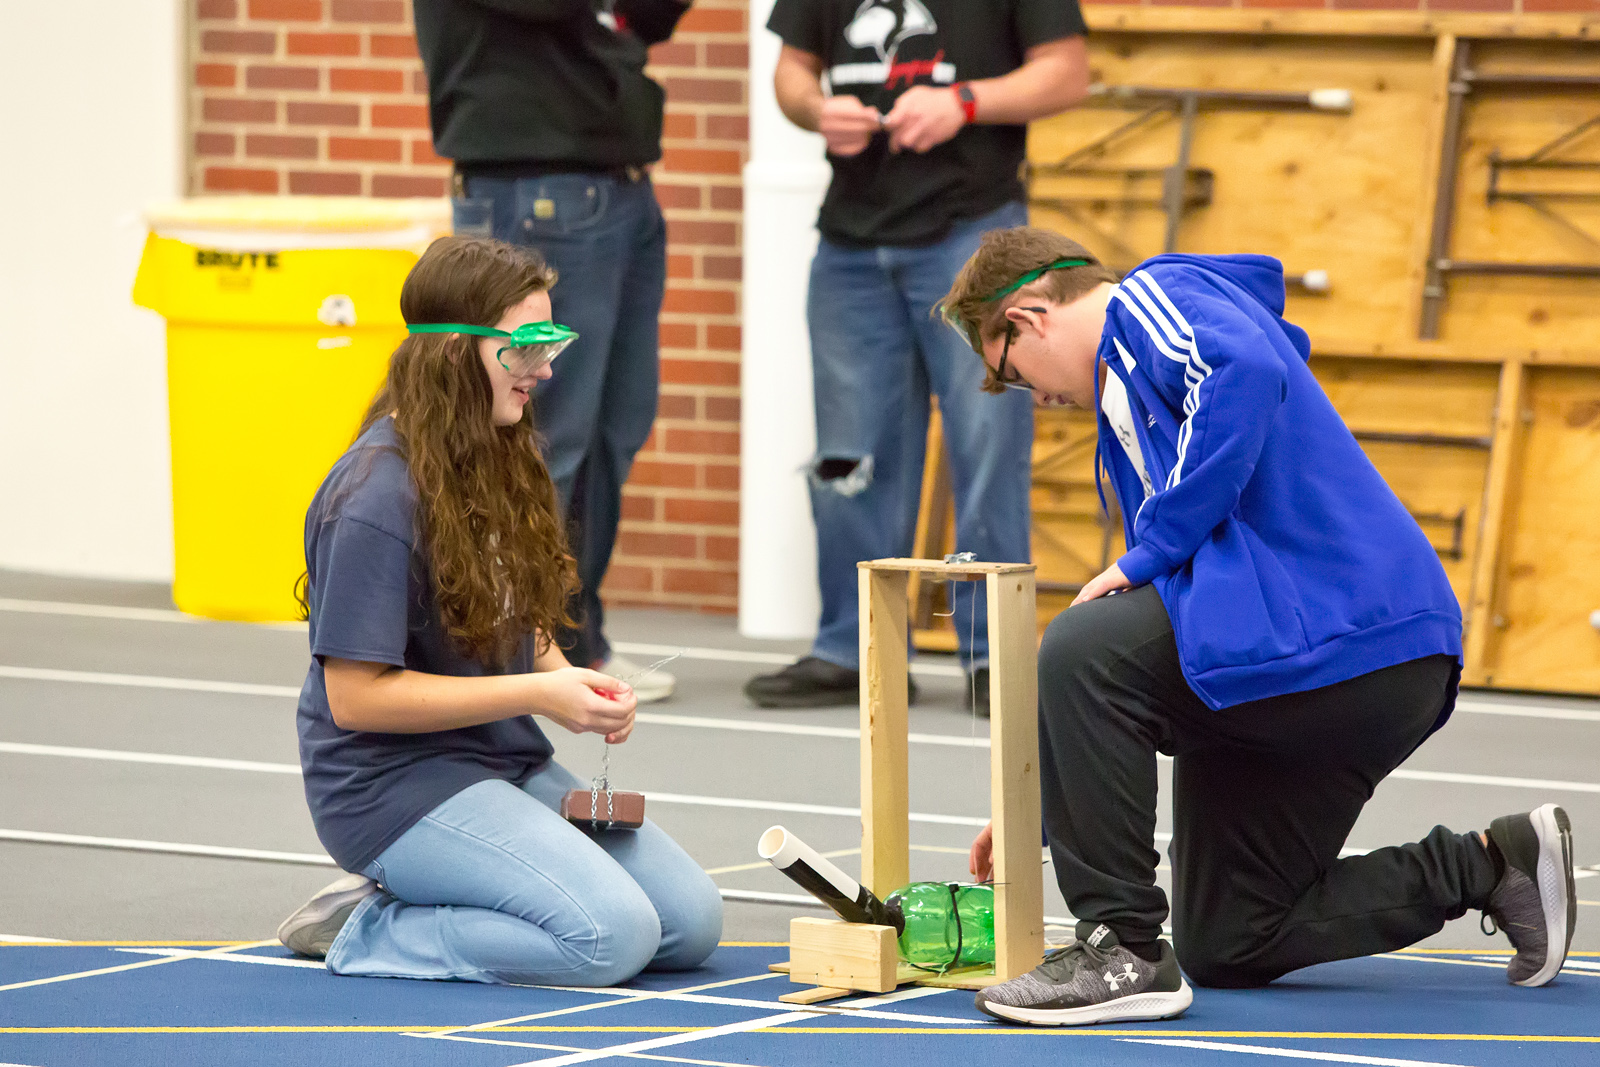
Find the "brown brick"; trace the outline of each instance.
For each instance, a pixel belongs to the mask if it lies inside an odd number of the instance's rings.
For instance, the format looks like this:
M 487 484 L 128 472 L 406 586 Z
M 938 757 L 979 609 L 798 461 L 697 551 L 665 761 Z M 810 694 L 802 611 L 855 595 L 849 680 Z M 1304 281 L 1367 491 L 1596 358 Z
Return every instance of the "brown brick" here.
M 372 177 L 372 195 L 379 198 L 440 197 L 446 195 L 448 180 L 443 176 L 401 175 L 387 175 L 379 174 Z
M 704 402 L 705 406 L 705 417 L 707 421 L 716 422 L 738 423 L 741 418 L 741 402 L 739 397 L 706 397 Z
M 696 348 L 698 344 L 698 338 L 697 327 L 691 323 L 661 323 L 659 328 L 660 332 L 659 339 L 660 346 L 664 348 Z
M 317 90 L 320 86 L 320 71 L 314 67 L 275 66 L 251 66 L 247 68 L 245 80 L 247 89 L 257 89 Z
M 237 83 L 237 67 L 232 64 L 199 63 L 194 66 L 194 83 L 197 88 L 234 88 Z
M 1418 10 L 1420 6 L 1417 0 L 1331 0 L 1332 7 L 1336 9 L 1365 10 L 1379 9 L 1392 10 L 1406 10 L 1413 11 Z
M 217 167 L 207 167 L 203 173 L 202 189 L 208 192 L 245 192 L 275 194 L 279 192 L 279 176 L 276 170 L 269 170 Z
M 1525 13 L 1575 12 L 1595 12 L 1600 9 L 1600 3 L 1595 0 L 1521 0 L 1521 10 Z
M 202 105 L 202 118 L 208 122 L 234 122 L 271 123 L 277 120 L 277 103 L 271 100 L 206 97 Z
M 737 227 L 735 223 L 679 220 L 668 218 L 668 243 L 675 245 L 705 245 L 731 248 L 737 246 Z
M 678 288 L 668 288 L 662 307 L 664 313 L 731 315 L 738 313 L 737 296 L 733 291 Z
M 694 257 L 690 255 L 668 254 L 667 275 L 669 279 L 682 279 L 686 280 L 695 278 L 695 268 Z
M 316 22 L 322 20 L 323 13 L 321 0 L 248 0 L 248 18 L 261 21 L 305 21 Z
M 621 516 L 623 521 L 652 522 L 657 521 L 657 502 L 655 497 L 641 493 L 625 492 L 622 497 Z
M 664 117 L 663 138 L 692 139 L 698 137 L 698 117 L 692 114 L 668 112 Z
M 399 104 L 375 104 L 371 108 L 371 123 L 374 128 L 418 129 L 429 130 L 429 111 L 425 105 Z
M 380 58 L 413 59 L 419 57 L 414 35 L 405 34 L 373 33 L 369 35 L 368 51 L 371 56 Z
M 702 205 L 702 193 L 700 187 L 692 185 L 656 182 L 654 187 L 658 202 L 664 209 L 699 209 Z
M 714 69 L 735 69 L 745 72 L 749 65 L 749 49 L 747 44 L 739 43 L 718 43 L 712 42 L 705 45 L 705 66 Z
M 393 138 L 370 138 L 331 136 L 328 142 L 328 159 L 340 161 L 401 162 L 403 157 L 403 142 Z
M 687 455 L 698 454 L 721 455 L 737 455 L 739 451 L 739 436 L 737 432 L 709 430 L 670 428 L 664 435 L 664 450 L 669 453 Z
M 737 464 L 723 464 L 707 463 L 704 468 L 706 488 L 714 490 L 729 491 L 738 491 L 740 487 L 740 471 Z
M 742 212 L 743 208 L 742 186 L 732 186 L 712 185 L 710 189 L 711 206 L 714 210 Z
M 733 569 L 705 570 L 670 567 L 663 570 L 663 587 L 665 592 L 734 597 L 738 594 L 738 575 Z
M 749 126 L 747 117 L 742 115 L 707 115 L 706 120 L 706 137 L 711 140 L 723 140 L 744 142 L 749 140 Z
M 198 0 L 196 12 L 198 18 L 202 20 L 231 20 L 237 18 L 238 10 L 236 0 Z
M 276 32 L 224 30 L 209 30 L 201 33 L 201 52 L 216 53 L 271 55 L 277 50 L 277 36 Z
M 329 88 L 336 92 L 364 92 L 397 93 L 405 91 L 405 73 L 398 70 L 363 68 L 335 68 L 330 70 Z
M 1241 0 L 1243 8 L 1276 8 L 1280 9 L 1297 8 L 1322 9 L 1326 7 L 1326 0 Z
M 652 65 L 667 67 L 696 67 L 700 64 L 697 47 L 692 43 L 684 41 L 673 41 L 653 46 L 649 51 L 649 61 Z
M 425 70 L 419 70 L 412 73 L 412 92 L 425 97 L 428 93 L 428 86 Z
M 232 134 L 202 131 L 195 134 L 194 151 L 196 155 L 207 156 L 233 156 L 236 149 L 236 139 Z
M 710 79 L 705 78 L 670 77 L 663 80 L 668 99 L 674 103 L 731 104 L 743 103 L 744 98 L 744 80 L 729 78 Z
M 742 277 L 742 256 L 726 256 L 704 255 L 701 261 L 701 274 L 706 280 L 740 281 Z
M 697 484 L 696 469 L 694 463 L 651 460 L 636 460 L 632 468 L 629 485 L 663 488 L 673 488 L 694 489 Z
M 430 140 L 419 139 L 412 141 L 410 145 L 411 161 L 414 165 L 448 165 L 452 161 L 437 154 L 434 149 Z
M 737 34 L 745 32 L 745 14 L 744 10 L 725 8 L 692 7 L 678 23 L 677 30 L 678 35 L 701 33 L 722 33 Z
M 738 361 L 678 359 L 669 358 L 661 360 L 661 381 L 666 384 L 724 386 L 738 386 L 740 377 Z
M 299 195 L 360 195 L 362 191 L 362 178 L 359 173 L 343 172 L 325 172 L 317 171 L 301 172 L 291 171 L 289 175 L 289 193 Z
M 287 120 L 290 125 L 354 127 L 360 125 L 360 107 L 356 104 L 289 101 L 286 105 Z
M 623 555 L 635 557 L 669 557 L 683 559 L 696 559 L 697 539 L 693 534 L 635 530 L 625 526 L 619 530 L 617 541 L 617 551 Z
M 1433 11 L 1510 12 L 1514 10 L 1513 0 L 1427 0 L 1427 9 Z
M 331 0 L 331 20 L 336 22 L 381 23 L 404 23 L 406 19 L 406 5 L 400 0 Z
M 718 562 L 737 563 L 739 559 L 739 538 L 731 536 L 709 535 L 705 537 L 705 555 L 708 560 Z
M 692 420 L 697 417 L 697 398 L 692 395 L 664 393 L 658 399 L 657 419 L 666 419 Z
M 664 500 L 666 521 L 672 523 L 735 527 L 739 525 L 739 506 L 737 501 L 669 497 Z
M 740 327 L 720 324 L 707 324 L 706 349 L 718 351 L 739 352 L 742 348 L 742 332 Z
M 684 148 L 666 148 L 663 152 L 662 166 L 677 175 L 694 174 L 717 174 L 738 175 L 742 168 L 741 153 L 737 151 Z
M 245 141 L 245 156 L 257 158 L 313 159 L 318 157 L 318 139 L 310 136 L 291 136 L 260 134 L 249 134 Z
M 613 563 L 608 569 L 603 587 L 604 592 L 624 592 L 645 593 L 652 592 L 654 588 L 654 571 L 648 567 Z
M 361 36 L 354 33 L 327 33 L 289 32 L 286 37 L 286 52 L 290 55 L 323 56 L 359 56 L 361 52 Z

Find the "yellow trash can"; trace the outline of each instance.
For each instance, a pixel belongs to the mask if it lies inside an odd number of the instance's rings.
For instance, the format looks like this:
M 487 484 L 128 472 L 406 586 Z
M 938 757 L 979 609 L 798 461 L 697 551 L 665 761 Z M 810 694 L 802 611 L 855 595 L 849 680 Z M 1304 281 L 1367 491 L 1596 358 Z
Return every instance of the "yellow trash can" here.
M 448 201 L 310 197 L 210 197 L 163 205 L 146 212 L 150 231 L 134 287 L 133 301 L 166 317 L 175 551 L 174 601 L 185 611 L 215 619 L 280 622 L 298 617 L 292 586 L 303 569 L 303 520 L 310 499 L 332 463 L 347 447 L 405 329 L 398 305 L 402 282 L 423 248 L 450 226 Z

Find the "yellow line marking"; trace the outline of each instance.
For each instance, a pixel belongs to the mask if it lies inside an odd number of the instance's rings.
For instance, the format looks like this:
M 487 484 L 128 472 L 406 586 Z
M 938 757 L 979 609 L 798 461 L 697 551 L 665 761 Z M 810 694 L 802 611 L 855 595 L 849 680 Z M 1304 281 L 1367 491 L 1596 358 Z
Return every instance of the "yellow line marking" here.
M 276 939 L 233 944 L 203 953 L 188 953 L 178 956 L 164 956 L 132 963 L 13 983 L 0 986 L 0 992 L 45 985 L 83 978 L 169 964 L 183 960 L 202 958 L 208 955 L 229 951 L 236 947 L 261 947 L 278 944 Z
M 789 942 L 763 941 L 723 941 L 719 943 L 719 947 L 788 947 Z
M 765 1027 L 754 1033 L 826 1035 L 952 1035 L 1091 1037 L 1149 1036 L 1211 1038 L 1258 1038 L 1320 1040 L 1600 1043 L 1600 1036 L 1365 1032 L 1265 1031 L 1222 1031 L 1166 1029 L 1054 1028 L 1027 1028 L 996 1025 L 960 1028 L 879 1027 L 844 1025 Z M 0 1027 L 0 1035 L 279 1034 L 396 1033 L 658 1033 L 662 1034 L 691 1033 L 712 1028 L 638 1025 L 568 1026 L 508 1025 L 485 1030 L 456 1026 L 323 1025 L 319 1026 L 260 1026 Z
M 150 947 L 201 947 L 234 946 L 276 943 L 270 942 L 226 941 L 214 940 L 91 940 L 87 941 L 10 942 L 0 942 L 0 947 L 56 948 L 75 947 L 110 947 L 127 946 Z

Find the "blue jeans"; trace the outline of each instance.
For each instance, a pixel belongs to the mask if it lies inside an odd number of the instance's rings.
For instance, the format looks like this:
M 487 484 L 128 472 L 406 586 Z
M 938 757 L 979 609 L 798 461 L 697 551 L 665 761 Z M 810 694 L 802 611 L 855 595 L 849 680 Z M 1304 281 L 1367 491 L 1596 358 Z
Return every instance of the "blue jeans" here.
M 391 845 L 363 873 L 379 882 L 384 891 L 363 901 L 350 916 L 327 955 L 327 968 L 337 974 L 551 985 L 608 986 L 627 981 L 643 969 L 678 970 L 699 966 L 717 945 L 722 925 L 722 902 L 715 884 L 672 839 L 648 820 L 641 828 L 588 835 L 557 814 L 565 791 L 585 786 L 553 760 L 520 789 L 505 780 L 480 781 L 438 806 Z
M 579 337 L 552 366 L 554 377 L 540 385 L 534 397 L 535 424 L 545 443 L 545 457 L 566 514 L 581 587 L 576 605 L 579 631 L 561 636 L 571 661 L 581 667 L 609 657 L 599 593 L 616 540 L 622 496 L 634 457 L 647 439 L 656 416 L 659 374 L 658 322 L 666 280 L 666 228 L 651 182 L 597 174 L 569 173 L 517 179 L 471 178 L 453 208 L 456 234 L 486 236 L 535 248 L 560 276 L 550 294 L 554 319 L 577 330 Z
M 952 477 L 957 551 L 973 551 L 981 561 L 1028 562 L 1033 421 L 1031 396 L 1015 389 L 995 397 L 980 391 L 985 368 L 963 337 L 930 313 L 987 231 L 1026 224 L 1025 206 L 1014 202 L 982 217 L 959 223 L 943 241 L 927 247 L 847 248 L 822 240 L 812 266 L 808 303 L 818 448 L 808 481 L 816 526 L 822 614 L 812 655 L 852 669 L 858 665 L 858 561 L 911 554 L 925 454 L 930 390 L 938 397 Z M 983 583 L 954 583 L 952 602 L 963 664 L 970 669 L 988 663 L 986 600 Z

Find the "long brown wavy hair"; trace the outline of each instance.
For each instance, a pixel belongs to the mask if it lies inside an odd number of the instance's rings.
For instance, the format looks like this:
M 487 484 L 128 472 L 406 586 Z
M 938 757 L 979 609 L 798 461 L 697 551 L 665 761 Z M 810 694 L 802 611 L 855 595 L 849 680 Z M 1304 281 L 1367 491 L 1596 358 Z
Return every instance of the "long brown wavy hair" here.
M 529 404 L 517 425 L 495 428 L 492 419 L 492 389 L 473 337 L 456 334 L 412 334 L 403 340 L 390 359 L 387 379 L 367 410 L 360 432 L 392 413 L 418 496 L 418 532 L 426 549 L 437 606 L 444 625 L 463 652 L 493 668 L 504 668 L 526 636 L 538 633 L 541 654 L 559 629 L 574 625 L 565 608 L 578 583 L 552 480 L 538 448 Z M 407 324 L 456 323 L 494 327 L 511 307 L 556 283 L 556 273 L 536 253 L 487 238 L 445 237 L 434 241 L 408 275 L 401 292 L 401 312 Z

